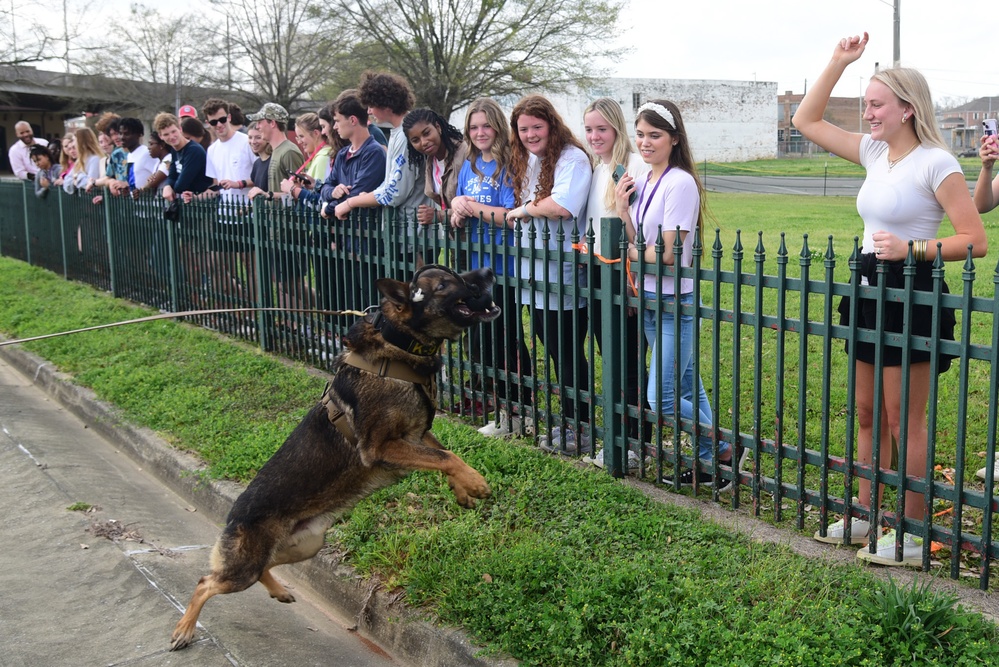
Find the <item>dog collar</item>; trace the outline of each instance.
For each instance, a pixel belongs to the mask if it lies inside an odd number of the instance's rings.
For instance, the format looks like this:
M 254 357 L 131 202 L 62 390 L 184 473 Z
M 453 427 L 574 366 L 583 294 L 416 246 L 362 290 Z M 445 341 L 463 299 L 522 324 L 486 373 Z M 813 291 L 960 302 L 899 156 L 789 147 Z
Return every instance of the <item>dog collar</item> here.
M 421 342 L 409 334 L 394 327 L 388 319 L 384 317 L 380 310 L 373 314 L 372 324 L 381 334 L 386 342 L 407 352 L 418 356 L 431 357 L 439 355 L 441 341 L 429 344 Z

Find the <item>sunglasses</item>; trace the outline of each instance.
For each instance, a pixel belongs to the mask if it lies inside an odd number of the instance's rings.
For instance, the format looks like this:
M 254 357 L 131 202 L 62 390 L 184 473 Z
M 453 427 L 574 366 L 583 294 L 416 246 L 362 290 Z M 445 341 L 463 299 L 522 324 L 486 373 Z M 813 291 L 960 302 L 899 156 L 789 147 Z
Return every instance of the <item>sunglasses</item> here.
M 220 118 L 214 119 L 208 119 L 208 123 L 213 127 L 219 124 L 225 124 L 228 120 L 228 115 Z

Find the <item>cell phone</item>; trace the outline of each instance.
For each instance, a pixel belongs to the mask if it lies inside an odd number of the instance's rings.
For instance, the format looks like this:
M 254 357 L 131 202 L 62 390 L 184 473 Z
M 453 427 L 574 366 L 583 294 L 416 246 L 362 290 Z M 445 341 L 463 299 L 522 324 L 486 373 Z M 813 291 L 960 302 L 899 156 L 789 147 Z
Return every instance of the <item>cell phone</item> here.
M 982 123 L 984 131 L 985 136 L 996 136 L 999 132 L 999 126 L 996 119 L 985 119 Z
M 625 166 L 618 164 L 613 171 L 612 176 L 614 183 L 617 184 L 626 172 Z M 628 201 L 629 206 L 633 205 L 637 197 L 637 192 L 633 190 Z

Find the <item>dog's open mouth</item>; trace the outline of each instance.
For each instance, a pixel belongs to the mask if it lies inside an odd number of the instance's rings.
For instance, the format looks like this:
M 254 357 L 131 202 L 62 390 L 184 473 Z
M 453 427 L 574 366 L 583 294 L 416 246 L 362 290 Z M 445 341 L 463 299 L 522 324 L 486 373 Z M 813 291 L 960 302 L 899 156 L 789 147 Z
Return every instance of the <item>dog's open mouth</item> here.
M 490 299 L 488 304 L 482 303 L 485 299 L 477 299 L 471 305 L 461 300 L 455 305 L 454 310 L 458 315 L 471 321 L 491 321 L 500 315 L 501 309 Z

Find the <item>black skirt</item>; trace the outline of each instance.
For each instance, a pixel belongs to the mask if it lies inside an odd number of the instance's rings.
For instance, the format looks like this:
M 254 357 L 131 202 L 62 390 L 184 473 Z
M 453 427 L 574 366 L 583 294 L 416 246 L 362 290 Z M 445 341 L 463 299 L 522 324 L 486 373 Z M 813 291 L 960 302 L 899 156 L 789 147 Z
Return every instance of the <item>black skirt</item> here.
M 914 336 L 932 337 L 931 330 L 934 306 L 918 304 L 911 307 L 912 320 L 910 330 Z M 885 332 L 899 333 L 903 332 L 903 303 L 885 301 L 882 327 Z M 864 298 L 859 301 L 857 327 L 864 329 L 878 329 L 877 300 Z M 932 261 L 916 262 L 916 273 L 914 277 L 914 290 L 933 292 Z M 886 286 L 890 288 L 905 288 L 905 278 L 903 271 L 904 261 L 884 262 Z M 955 340 L 954 332 L 956 323 L 954 308 L 941 308 L 939 320 L 939 338 L 945 340 Z M 880 275 L 877 271 L 878 260 L 872 252 L 861 255 L 861 274 L 866 277 L 871 286 L 877 286 Z M 900 366 L 902 362 L 902 348 L 894 345 L 885 345 L 883 352 L 883 366 Z M 875 361 L 875 343 L 858 342 L 856 359 L 872 365 Z M 839 305 L 840 325 L 850 326 L 850 297 L 845 296 Z M 913 349 L 910 353 L 910 363 L 929 362 L 930 351 Z M 949 369 L 953 355 L 941 354 L 938 371 L 941 373 Z M 950 293 L 945 282 L 942 287 L 943 293 Z M 849 354 L 849 340 L 844 347 Z

